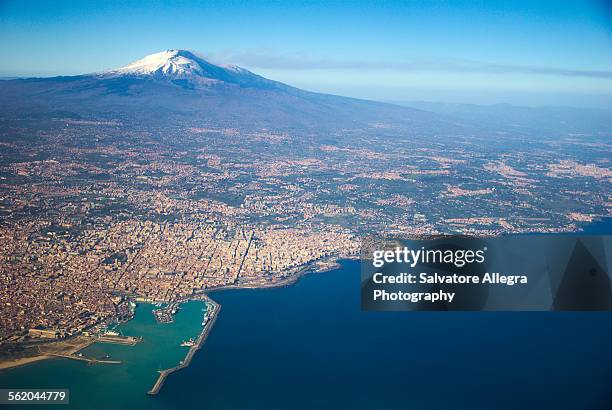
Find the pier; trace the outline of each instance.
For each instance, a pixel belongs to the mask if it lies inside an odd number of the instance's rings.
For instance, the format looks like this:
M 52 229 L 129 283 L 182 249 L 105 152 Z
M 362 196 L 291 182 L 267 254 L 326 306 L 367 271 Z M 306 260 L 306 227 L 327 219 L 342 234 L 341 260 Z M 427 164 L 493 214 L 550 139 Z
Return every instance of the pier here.
M 51 356 L 71 359 L 74 360 L 84 361 L 90 364 L 121 364 L 121 361 L 113 360 L 100 359 L 90 358 L 68 354 L 50 353 L 46 353 L 46 355 Z
M 197 351 L 201 348 L 209 334 L 216 320 L 221 307 L 220 305 L 205 295 L 204 298 L 206 304 L 212 306 L 209 319 L 205 324 L 203 331 L 201 332 L 194 345 L 190 347 L 189 351 L 185 357 L 177 366 L 167 369 L 159 371 L 159 375 L 153 387 L 148 392 L 149 395 L 155 395 L 159 393 L 166 379 L 170 374 L 188 366 Z
M 102 335 L 97 338 L 96 341 L 102 343 L 120 344 L 124 345 L 128 345 L 132 346 L 137 344 L 140 340 L 139 338 L 130 336 L 123 336 L 111 335 L 105 334 L 107 335 Z

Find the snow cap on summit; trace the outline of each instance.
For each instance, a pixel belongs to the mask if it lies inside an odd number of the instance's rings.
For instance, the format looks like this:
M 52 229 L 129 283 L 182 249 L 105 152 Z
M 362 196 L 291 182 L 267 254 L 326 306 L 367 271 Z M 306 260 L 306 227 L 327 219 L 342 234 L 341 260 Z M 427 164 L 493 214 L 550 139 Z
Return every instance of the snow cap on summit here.
M 129 73 L 133 74 L 146 75 L 160 74 L 172 76 L 178 76 L 194 74 L 203 75 L 203 69 L 199 61 L 206 62 L 188 50 L 178 50 L 174 49 L 160 52 L 149 55 L 128 65 L 112 71 L 128 74 Z
M 212 64 L 192 51 L 177 49 L 171 49 L 149 55 L 118 69 L 110 70 L 100 75 L 104 77 L 128 76 L 149 77 L 156 80 L 175 82 L 177 80 L 185 81 L 192 86 L 209 86 L 215 84 L 233 84 L 243 86 L 262 88 L 287 88 L 283 84 L 263 78 L 243 68 L 233 65 L 224 65 Z

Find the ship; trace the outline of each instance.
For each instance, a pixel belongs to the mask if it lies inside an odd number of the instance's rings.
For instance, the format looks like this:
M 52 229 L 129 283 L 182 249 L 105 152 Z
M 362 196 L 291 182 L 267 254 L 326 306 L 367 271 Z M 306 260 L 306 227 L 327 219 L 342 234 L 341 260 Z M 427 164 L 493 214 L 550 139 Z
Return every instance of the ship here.
M 190 340 L 184 341 L 180 344 L 180 346 L 189 347 L 194 346 L 196 343 L 193 338 L 188 339 Z

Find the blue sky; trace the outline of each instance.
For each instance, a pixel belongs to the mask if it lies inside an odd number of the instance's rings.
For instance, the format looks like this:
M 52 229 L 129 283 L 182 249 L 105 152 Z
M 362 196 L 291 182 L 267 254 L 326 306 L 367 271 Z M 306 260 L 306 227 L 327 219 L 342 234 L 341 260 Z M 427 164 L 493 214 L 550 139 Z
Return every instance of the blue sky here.
M 118 67 L 151 53 L 171 48 L 191 49 L 219 62 L 236 63 L 262 75 L 306 89 L 380 100 L 422 100 L 487 104 L 506 103 L 529 105 L 612 106 L 612 7 L 603 0 L 513 1 L 346 1 L 340 2 L 290 1 L 278 2 L 232 1 L 118 2 L 0 1 L 0 76 L 43 76 L 92 72 Z

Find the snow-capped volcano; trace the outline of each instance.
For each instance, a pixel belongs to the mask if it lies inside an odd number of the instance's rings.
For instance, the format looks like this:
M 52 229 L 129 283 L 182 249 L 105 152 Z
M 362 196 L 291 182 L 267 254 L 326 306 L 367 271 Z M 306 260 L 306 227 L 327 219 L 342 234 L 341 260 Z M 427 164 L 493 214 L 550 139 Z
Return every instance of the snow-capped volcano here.
M 408 124 L 413 132 L 418 129 L 431 129 L 433 123 L 443 124 L 426 112 L 393 105 L 310 92 L 268 79 L 236 66 L 213 64 L 192 51 L 173 49 L 152 54 L 118 69 L 82 75 L 0 81 L 0 111 L 4 116 L 10 109 L 16 116 L 21 112 L 38 113 L 54 117 L 119 118 L 153 122 L 180 119 L 191 121 L 204 121 L 208 124 L 223 127 L 280 129 L 307 133 L 364 127 L 381 123 Z
M 217 65 L 209 62 L 190 51 L 174 49 L 151 54 L 126 66 L 101 74 L 105 76 L 120 76 L 124 75 L 153 78 L 159 80 L 178 80 L 185 81 L 192 85 L 209 85 L 217 83 L 226 83 L 244 86 L 273 87 L 278 87 L 280 83 L 265 79 L 243 68 L 233 65 Z

